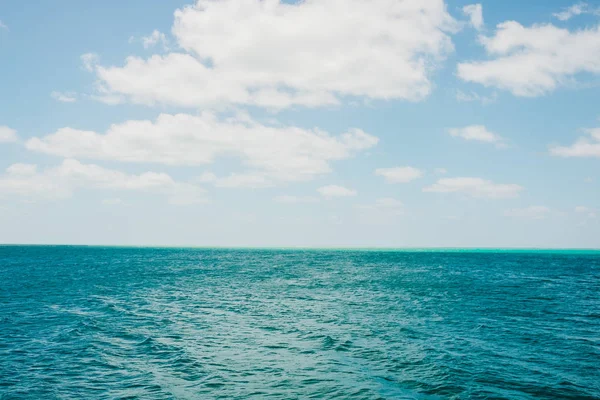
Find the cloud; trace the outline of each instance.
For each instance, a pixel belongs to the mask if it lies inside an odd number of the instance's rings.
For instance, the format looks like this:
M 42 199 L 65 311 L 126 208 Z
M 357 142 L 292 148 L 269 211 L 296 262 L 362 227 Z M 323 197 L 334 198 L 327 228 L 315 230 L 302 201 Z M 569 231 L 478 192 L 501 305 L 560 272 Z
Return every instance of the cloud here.
M 580 137 L 576 142 L 569 146 L 561 146 L 555 145 L 550 147 L 550 154 L 562 157 L 600 157 L 600 128 L 596 128 L 594 129 L 588 129 L 584 130 L 588 135 L 588 137 Z
M 526 208 L 520 208 L 510 209 L 505 211 L 504 215 L 508 217 L 512 217 L 532 219 L 543 219 L 547 217 L 551 213 L 551 209 L 545 206 L 531 206 Z
M 174 181 L 169 175 L 162 173 L 148 172 L 138 175 L 130 175 L 123 172 L 104 168 L 93 164 L 83 164 L 73 159 L 66 159 L 59 166 L 48 168 L 41 172 L 37 172 L 37 166 L 29 164 L 14 164 L 8 167 L 5 174 L 0 176 L 0 195 L 16 195 L 29 197 L 33 196 L 52 199 L 70 197 L 76 188 L 85 188 L 134 191 L 141 191 L 166 195 L 170 203 L 177 204 L 190 204 L 204 202 L 204 190 L 198 186 Z
M 62 92 L 54 91 L 51 93 L 51 97 L 58 101 L 63 102 L 72 103 L 70 102 L 75 102 L 77 101 L 76 94 L 73 92 Z
M 423 176 L 423 171 L 413 167 L 407 166 L 402 167 L 380 168 L 375 170 L 375 174 L 379 176 L 383 176 L 387 183 L 407 183 L 417 179 Z
M 85 69 L 91 72 L 96 68 L 97 64 L 99 61 L 99 57 L 97 54 L 93 53 L 86 53 L 80 56 L 80 58 Z
M 600 26 L 575 31 L 559 28 L 551 24 L 536 25 L 525 27 L 516 21 L 507 21 L 498 25 L 494 36 L 480 36 L 479 40 L 490 57 L 490 60 L 464 62 L 458 64 L 458 75 L 462 80 L 510 91 L 517 96 L 533 97 L 543 95 L 567 83 L 579 74 L 585 73 L 594 74 L 600 73 Z
M 456 95 L 456 99 L 460 102 L 479 102 L 484 105 L 487 105 L 493 103 L 497 100 L 497 93 L 494 92 L 491 96 L 484 96 L 472 91 L 468 93 L 466 93 L 460 90 L 457 90 Z
M 567 8 L 560 12 L 552 14 L 553 16 L 562 21 L 566 21 L 570 19 L 575 16 L 576 16 L 590 12 L 587 3 L 577 3 Z
M 324 197 L 329 199 L 336 197 L 352 197 L 357 195 L 357 191 L 336 185 L 329 185 L 319 188 L 317 191 Z
M 288 204 L 309 203 L 314 203 L 319 201 L 319 199 L 315 197 L 309 196 L 299 196 L 285 195 L 281 195 L 279 196 L 278 196 L 273 199 L 275 202 Z
M 222 120 L 209 113 L 199 115 L 177 114 L 160 114 L 156 121 L 132 120 L 111 126 L 105 134 L 68 128 L 63 128 L 45 137 L 29 139 L 25 146 L 30 150 L 66 157 L 191 166 L 210 164 L 220 157 L 237 157 L 249 168 L 254 176 L 259 174 L 273 181 L 303 181 L 331 171 L 330 162 L 349 158 L 361 151 L 376 146 L 378 139 L 358 129 L 352 129 L 336 137 L 316 128 L 311 130 L 293 127 L 263 125 L 245 116 Z M 230 177 L 231 182 L 251 179 L 246 175 Z
M 0 29 L 3 29 L 8 31 L 9 29 L 7 25 L 2 22 L 4 21 L 0 20 Z
M 169 42 L 165 34 L 155 29 L 150 35 L 141 37 L 139 39 L 133 36 L 131 36 L 127 42 L 132 43 L 140 41 L 145 49 L 148 49 L 153 47 L 160 43 L 164 50 L 169 50 Z
M 434 184 L 423 189 L 424 192 L 451 193 L 463 193 L 469 196 L 477 198 L 491 198 L 495 199 L 506 198 L 513 198 L 518 197 L 520 192 L 525 188 L 516 184 L 498 184 L 491 181 L 479 178 L 467 177 L 458 177 L 456 178 L 446 178 L 440 179 Z
M 472 141 L 477 141 L 495 144 L 498 147 L 505 147 L 504 139 L 498 135 L 488 130 L 485 126 L 481 125 L 471 125 L 461 128 L 454 128 L 448 129 L 448 132 L 451 136 L 461 138 L 465 140 Z
M 133 56 L 127 58 L 123 66 L 95 66 L 94 70 L 101 85 L 110 94 L 124 97 L 130 101 L 146 105 L 161 104 L 195 108 L 236 104 L 280 109 L 297 105 L 312 107 L 338 104 L 346 97 L 361 97 L 371 99 L 401 99 L 416 101 L 426 98 L 432 89 L 431 74 L 454 49 L 450 36 L 460 25 L 448 14 L 444 0 L 407 0 L 403 1 L 377 0 L 310 0 L 289 4 L 280 0 L 226 0 L 220 1 L 198 0 L 195 5 L 176 10 L 172 32 L 180 51 L 145 59 Z
M 448 173 L 447 169 L 443 168 L 435 168 L 434 173 L 437 175 L 444 175 Z
M 10 175 L 16 176 L 19 175 L 24 176 L 35 175 L 37 171 L 37 165 L 33 164 L 17 163 L 9 166 L 5 171 Z
M 470 23 L 475 29 L 480 30 L 484 27 L 484 23 L 482 11 L 482 5 L 478 3 L 479 4 L 473 4 L 464 6 L 462 10 L 465 15 L 469 16 L 470 20 Z
M 151 35 L 144 37 L 142 37 L 142 41 L 143 47 L 147 49 L 148 48 L 152 47 L 159 43 L 161 43 L 165 49 L 168 49 L 168 41 L 164 33 L 159 32 L 158 30 L 154 30 Z
M 0 143 L 5 143 L 16 142 L 18 139 L 17 135 L 17 131 L 6 126 L 0 126 Z

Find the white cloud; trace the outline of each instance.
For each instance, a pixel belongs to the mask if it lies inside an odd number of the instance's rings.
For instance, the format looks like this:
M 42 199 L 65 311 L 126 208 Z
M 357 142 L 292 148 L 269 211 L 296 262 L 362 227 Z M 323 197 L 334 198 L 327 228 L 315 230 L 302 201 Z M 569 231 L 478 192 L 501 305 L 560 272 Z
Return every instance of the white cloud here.
M 590 136 L 586 137 L 581 137 L 575 141 L 576 142 L 569 146 L 560 146 L 556 145 L 550 147 L 550 154 L 562 157 L 600 157 L 600 128 L 593 129 L 589 129 L 583 130 Z
M 80 56 L 80 58 L 82 62 L 85 69 L 91 72 L 96 68 L 97 64 L 99 61 L 99 57 L 97 54 L 93 53 L 86 53 Z
M 314 203 L 319 201 L 319 199 L 315 197 L 309 196 L 301 196 L 285 195 L 282 195 L 278 196 L 273 199 L 275 202 L 282 203 L 290 204 L 305 203 Z
M 151 34 L 147 36 L 143 36 L 140 38 L 136 38 L 135 36 L 131 36 L 128 41 L 130 43 L 141 42 L 142 46 L 146 49 L 150 49 L 158 44 L 161 44 L 164 50 L 169 50 L 169 42 L 165 34 L 155 29 Z
M 586 3 L 577 3 L 567 8 L 560 12 L 552 14 L 553 16 L 562 21 L 566 21 L 572 18 L 572 17 L 587 13 L 590 11 Z
M 36 174 L 37 170 L 37 165 L 33 164 L 17 163 L 9 166 L 6 170 L 6 172 L 10 175 L 32 175 Z
M 461 128 L 454 128 L 448 129 L 449 134 L 454 137 L 458 137 L 470 141 L 478 141 L 495 144 L 498 147 L 505 147 L 504 139 L 500 136 L 488 130 L 485 126 L 481 125 L 471 125 Z
M 551 24 L 537 25 L 526 27 L 515 21 L 507 21 L 498 25 L 495 33 L 492 37 L 480 36 L 479 40 L 491 58 L 485 61 L 475 61 L 458 63 L 458 76 L 463 80 L 510 91 L 517 96 L 539 96 L 552 91 L 582 73 L 600 74 L 600 26 L 575 31 L 559 28 Z
M 513 198 L 518 197 L 523 188 L 522 186 L 515 184 L 498 184 L 491 181 L 479 178 L 467 177 L 458 177 L 456 178 L 446 178 L 440 179 L 434 184 L 423 189 L 424 192 L 453 193 L 463 193 L 469 196 L 479 198 Z
M 4 22 L 0 20 L 0 29 L 4 29 L 8 31 L 9 29 L 7 25 L 3 23 Z
M 356 196 L 357 192 L 354 190 L 346 188 L 342 186 L 336 185 L 330 185 L 319 188 L 318 191 L 322 196 L 326 198 L 343 197 L 349 197 Z
M 434 173 L 437 175 L 444 175 L 448 173 L 447 169 L 443 168 L 435 168 Z
M 470 23 L 475 29 L 480 30 L 483 28 L 484 24 L 482 9 L 482 5 L 478 3 L 479 4 L 473 4 L 464 6 L 462 10 L 465 15 L 469 16 L 470 20 Z
M 4 143 L 15 142 L 18 140 L 17 133 L 17 131 L 8 127 L 9 126 L 0 126 L 0 143 Z
M 419 178 L 423 176 L 423 171 L 413 167 L 407 166 L 402 167 L 380 168 L 375 170 L 375 174 L 379 176 L 383 176 L 387 183 L 407 183 Z
M 64 92 L 54 91 L 51 93 L 51 97 L 58 101 L 63 102 L 72 103 L 70 102 L 75 102 L 77 101 L 76 94 L 73 92 Z
M 468 93 L 466 93 L 460 90 L 457 90 L 456 95 L 456 99 L 460 102 L 479 102 L 484 105 L 487 105 L 493 103 L 497 100 L 497 93 L 494 92 L 492 95 L 488 96 L 481 95 L 477 93 L 472 91 Z
M 545 206 L 531 206 L 526 208 L 518 208 L 507 210 L 505 211 L 504 215 L 509 217 L 513 217 L 533 219 L 543 219 L 547 217 L 551 213 L 551 209 Z
M 147 49 L 156 45 L 156 44 L 160 43 L 162 44 L 164 49 L 168 49 L 168 41 L 164 33 L 159 32 L 158 30 L 154 30 L 151 35 L 143 37 L 142 36 L 142 41 L 143 47 Z
M 190 204 L 204 201 L 204 190 L 192 184 L 176 182 L 169 175 L 162 173 L 148 172 L 138 175 L 130 175 L 119 171 L 108 169 L 92 164 L 83 164 L 73 159 L 66 159 L 58 166 L 49 168 L 37 173 L 36 165 L 20 164 L 14 164 L 8 167 L 5 174 L 0 176 L 0 194 L 7 195 L 33 196 L 45 198 L 61 198 L 70 197 L 75 188 L 87 188 L 134 191 L 142 191 L 166 195 L 172 204 Z
M 177 114 L 161 114 L 156 121 L 133 120 L 111 126 L 105 134 L 68 128 L 63 128 L 48 136 L 30 139 L 26 144 L 28 149 L 58 156 L 137 162 L 145 162 L 192 166 L 212 163 L 216 158 L 236 156 L 250 169 L 254 179 L 248 175 L 228 178 L 229 183 L 258 179 L 257 174 L 274 181 L 296 181 L 309 180 L 318 175 L 330 172 L 330 162 L 349 158 L 358 152 L 369 148 L 377 144 L 377 138 L 357 129 L 353 129 L 336 137 L 317 129 L 308 130 L 295 127 L 267 126 L 243 116 L 222 121 L 209 112 L 199 115 Z
M 151 105 L 157 103 L 193 108 L 234 104 L 253 105 L 277 109 L 298 105 L 313 107 L 339 103 L 346 95 L 377 99 L 402 99 L 417 101 L 426 97 L 432 89 L 431 74 L 454 48 L 449 34 L 458 30 L 458 23 L 448 14 L 444 0 L 407 0 L 401 1 L 379 0 L 308 0 L 292 4 L 276 0 L 224 0 L 220 1 L 198 0 L 196 4 L 176 11 L 172 32 L 182 52 L 172 52 L 163 56 L 157 55 L 144 59 L 134 56 L 127 58 L 124 66 L 96 66 L 92 64 L 102 87 L 110 94 L 124 96 L 132 102 Z

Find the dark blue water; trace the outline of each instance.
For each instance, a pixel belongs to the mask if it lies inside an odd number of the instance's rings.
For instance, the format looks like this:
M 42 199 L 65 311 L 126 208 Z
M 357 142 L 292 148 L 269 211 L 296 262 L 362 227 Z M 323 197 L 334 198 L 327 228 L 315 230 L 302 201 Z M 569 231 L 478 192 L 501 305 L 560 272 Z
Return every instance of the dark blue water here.
M 600 399 L 600 252 L 461 252 L 240 250 L 0 246 L 0 399 L 214 399 L 332 399 L 468 399 Z

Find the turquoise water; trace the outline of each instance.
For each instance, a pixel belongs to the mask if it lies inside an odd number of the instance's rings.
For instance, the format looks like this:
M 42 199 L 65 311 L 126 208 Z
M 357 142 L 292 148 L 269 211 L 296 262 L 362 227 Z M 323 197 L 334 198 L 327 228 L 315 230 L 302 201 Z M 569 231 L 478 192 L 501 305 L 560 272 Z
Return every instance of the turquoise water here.
M 449 399 L 600 399 L 600 253 L 591 251 L 449 251 L 188 249 L 0 246 L 0 398 L 5 399 L 251 399 Z

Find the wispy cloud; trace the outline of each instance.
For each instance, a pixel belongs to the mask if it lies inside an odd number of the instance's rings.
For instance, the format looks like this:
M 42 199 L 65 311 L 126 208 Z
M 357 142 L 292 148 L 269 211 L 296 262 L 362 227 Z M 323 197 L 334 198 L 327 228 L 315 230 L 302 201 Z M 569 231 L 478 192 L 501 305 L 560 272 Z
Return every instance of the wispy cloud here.
M 510 209 L 505 211 L 504 215 L 508 217 L 512 217 L 532 219 L 543 219 L 547 217 L 552 211 L 549 207 L 543 206 L 529 206 L 531 207 Z
M 587 3 L 581 2 L 564 9 L 563 11 L 553 14 L 553 16 L 562 21 L 566 21 L 576 16 L 589 13 L 596 13 L 597 11 L 590 8 Z
M 424 175 L 423 171 L 417 168 L 408 166 L 401 166 L 403 167 L 380 168 L 375 170 L 375 175 L 382 176 L 387 183 L 407 183 L 422 177 Z
M 423 189 L 424 192 L 449 193 L 462 193 L 475 198 L 488 198 L 497 199 L 518 197 L 520 193 L 524 188 L 516 184 L 500 184 L 480 178 L 468 177 L 458 177 L 454 178 L 446 178 L 440 179 L 434 184 Z
M 339 197 L 352 197 L 357 195 L 357 191 L 352 189 L 337 185 L 330 185 L 319 188 L 317 191 L 324 197 L 328 199 Z
M 69 103 L 76 102 L 77 100 L 76 94 L 73 92 L 64 92 L 54 91 L 51 93 L 51 97 L 58 101 L 63 102 Z

